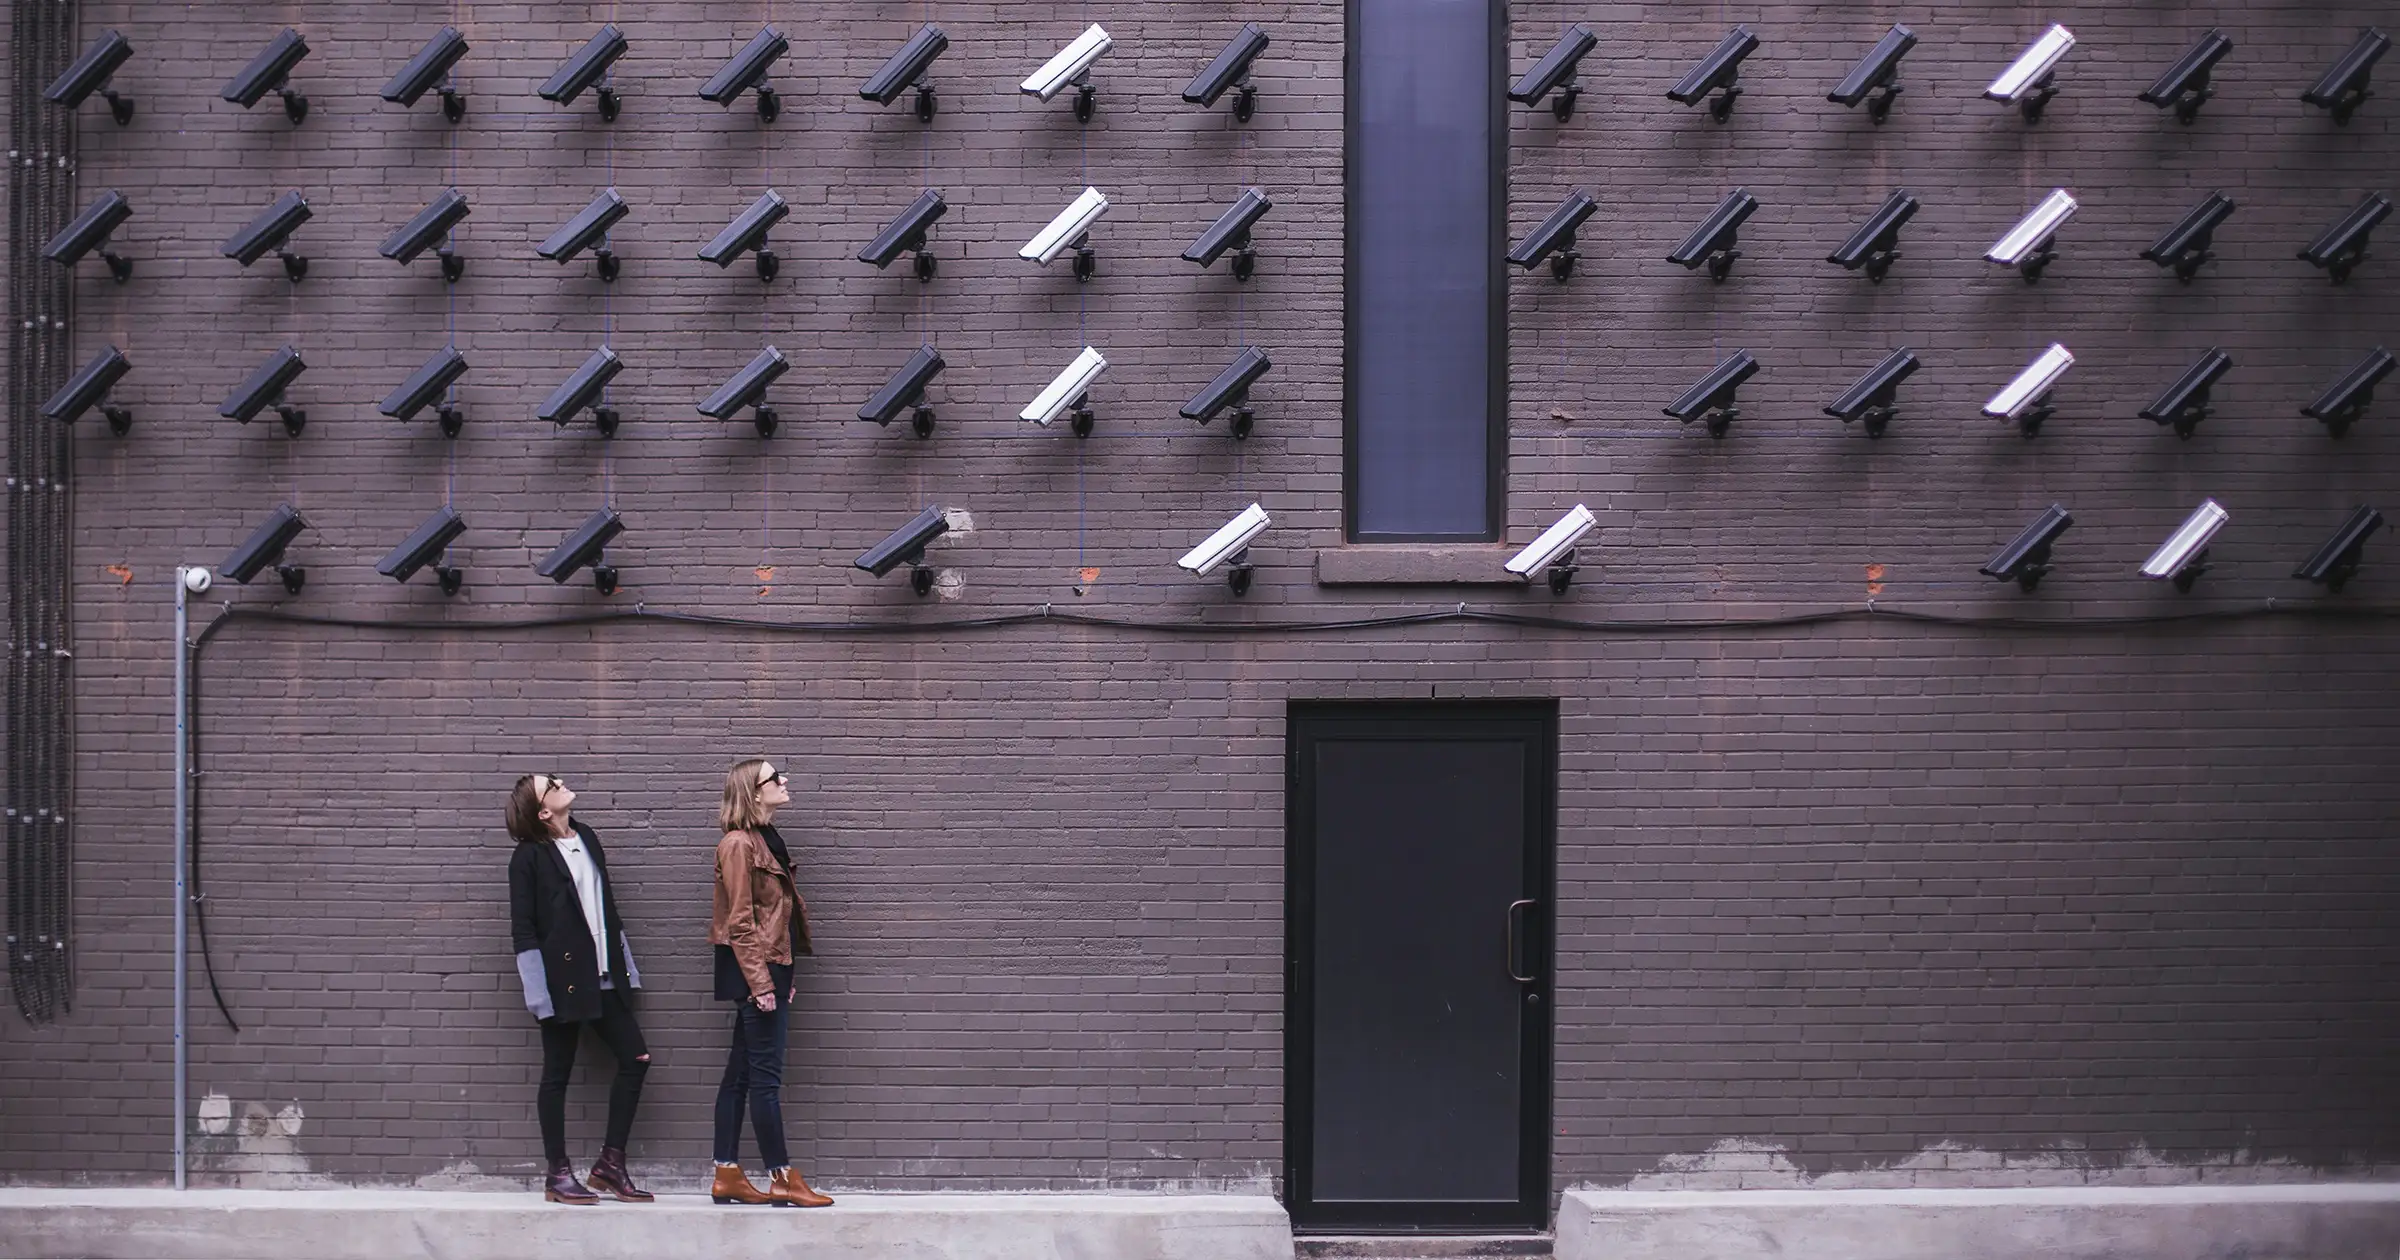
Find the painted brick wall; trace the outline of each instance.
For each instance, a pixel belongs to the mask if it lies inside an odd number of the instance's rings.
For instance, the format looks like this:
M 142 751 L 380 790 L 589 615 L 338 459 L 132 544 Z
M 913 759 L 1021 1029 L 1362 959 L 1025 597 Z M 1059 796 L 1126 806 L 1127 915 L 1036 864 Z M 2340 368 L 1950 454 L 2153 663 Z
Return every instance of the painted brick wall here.
M 1149 2 L 1136 5 L 289 5 L 267 11 L 86 4 L 141 47 L 136 125 L 84 127 L 83 181 L 133 197 L 134 285 L 83 279 L 82 343 L 127 348 L 133 437 L 80 436 L 78 1011 L 0 1039 L 0 1177 L 143 1182 L 166 1175 L 170 569 L 223 556 L 280 500 L 308 511 L 306 593 L 221 587 L 210 598 L 307 614 L 470 623 L 639 607 L 850 627 L 1063 609 L 1201 634 L 1042 623 L 977 631 L 781 633 L 651 623 L 508 633 L 234 625 L 204 653 L 202 829 L 215 957 L 243 1033 L 196 1013 L 195 1090 L 229 1098 L 231 1131 L 197 1143 L 207 1175 L 395 1183 L 531 1175 L 536 1040 L 507 962 L 499 801 L 517 772 L 566 774 L 608 842 L 651 988 L 642 1009 L 656 1052 L 638 1154 L 698 1174 L 725 1015 L 705 998 L 707 849 L 723 765 L 759 751 L 796 765 L 800 842 L 824 955 L 807 969 L 788 1100 L 805 1166 L 835 1186 L 1269 1185 L 1281 1167 L 1282 712 L 1292 698 L 1556 695 L 1562 715 L 1557 1182 L 1938 1181 L 2354 1175 L 2392 1162 L 2391 823 L 2400 801 L 2383 622 L 2278 616 L 2156 625 L 2102 619 L 2329 602 L 2288 572 L 2357 502 L 2389 499 L 2391 439 L 2376 415 L 2338 444 L 2294 409 L 2400 324 L 2382 259 L 2336 290 L 2291 254 L 2400 165 L 2400 132 L 2380 98 L 2343 129 L 2293 99 L 2377 7 L 2016 8 L 1514 6 L 1511 66 L 1522 68 L 1574 19 L 1601 31 L 1574 120 L 1513 110 L 1512 224 L 1524 231 L 1572 185 L 1600 200 L 1574 283 L 1512 279 L 1510 538 L 1522 541 L 1578 500 L 1603 519 L 1573 592 L 1318 586 L 1315 554 L 1341 545 L 1341 7 Z M 959 584 L 924 602 L 847 562 L 929 500 L 972 514 L 933 557 Z M 776 124 L 698 101 L 697 82 L 769 17 L 796 35 Z M 934 126 L 858 101 L 853 88 L 928 13 L 951 34 Z M 530 95 L 555 62 L 612 15 L 632 39 L 615 125 Z M 217 101 L 216 88 L 286 21 L 310 36 L 305 126 Z M 376 100 L 380 82 L 445 19 L 468 34 L 463 126 Z M 633 205 L 615 286 L 534 257 L 532 243 L 612 182 Z M 1253 124 L 1185 106 L 1174 93 L 1244 19 L 1273 33 Z M 377 578 L 372 562 L 447 497 L 469 521 L 461 598 Z M 462 439 L 377 416 L 374 404 L 450 334 L 470 359 Z M 922 336 L 949 356 L 930 443 L 846 418 Z M 376 257 L 381 236 L 452 183 L 471 199 L 460 285 Z M 530 419 L 542 396 L 605 336 L 625 358 L 616 441 Z M 1012 85 L 1090 19 L 1116 35 L 1089 128 Z M 215 417 L 233 383 L 287 339 L 308 354 L 302 438 Z M 1975 93 L 2048 20 L 2083 38 L 2037 129 Z M 619 595 L 536 579 L 530 565 L 606 496 L 625 514 Z M 1174 556 L 1254 499 L 1276 516 L 1246 601 L 1174 570 Z M 1823 90 L 1896 17 L 1921 34 L 1888 127 L 1822 101 Z M 1239 625 L 1449 609 L 1460 603 L 1638 626 L 1603 636 L 1455 621 L 1373 631 L 1238 633 Z M 305 284 L 219 258 L 219 243 L 286 188 L 311 196 Z M 1175 418 L 1175 407 L 1249 341 L 1275 355 L 1247 444 Z M 2198 126 L 2183 128 L 2132 96 L 2212 22 L 2238 42 Z M 1871 443 L 1816 410 L 1896 343 L 1926 358 L 1889 436 Z M 1660 94 L 1737 19 L 1766 40 L 1724 127 Z M 772 442 L 690 408 L 768 340 L 793 357 Z M 1980 251 L 2053 185 L 2085 200 L 2039 287 L 1987 267 Z M 1981 401 L 2052 339 L 2082 357 L 2036 442 L 1977 416 Z M 1022 424 L 1015 412 L 1087 339 L 1111 356 L 1090 441 Z M 2208 494 L 2234 512 L 2209 576 L 2183 596 L 2132 575 L 2146 552 Z M 923 186 L 949 197 L 930 287 L 849 256 Z M 1249 286 L 1174 257 L 1244 185 L 1275 196 Z M 1112 195 L 1090 286 L 1013 250 L 1088 181 Z M 691 255 L 767 186 L 791 200 L 774 285 Z M 1734 347 L 1765 361 L 1725 441 L 1682 429 L 1657 409 Z M 1733 185 L 1765 202 L 1723 286 L 1664 263 L 1665 252 Z M 2200 282 L 2186 289 L 2135 254 L 2216 188 L 2242 202 Z M 2184 443 L 2133 414 L 2209 344 L 2238 361 L 2199 437 Z M 2038 597 L 1976 577 L 1974 567 L 2052 500 L 2078 516 Z M 1896 185 L 1926 202 L 1881 287 L 1821 260 Z M 1864 606 L 2083 619 L 2077 627 L 1720 623 Z M 2341 605 L 2379 607 L 2393 588 L 2371 557 Z M 570 1124 L 595 1137 L 602 1090 L 579 1081 Z

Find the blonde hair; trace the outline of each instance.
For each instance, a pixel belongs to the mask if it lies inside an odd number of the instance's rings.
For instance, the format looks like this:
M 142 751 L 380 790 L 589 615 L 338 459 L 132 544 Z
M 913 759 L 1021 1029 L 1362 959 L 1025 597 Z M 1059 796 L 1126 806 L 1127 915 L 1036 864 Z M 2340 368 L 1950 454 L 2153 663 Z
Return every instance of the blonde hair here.
M 759 800 L 759 769 L 769 763 L 765 758 L 752 758 L 735 764 L 727 774 L 720 807 L 720 829 L 724 832 L 757 830 L 766 823 L 768 815 Z

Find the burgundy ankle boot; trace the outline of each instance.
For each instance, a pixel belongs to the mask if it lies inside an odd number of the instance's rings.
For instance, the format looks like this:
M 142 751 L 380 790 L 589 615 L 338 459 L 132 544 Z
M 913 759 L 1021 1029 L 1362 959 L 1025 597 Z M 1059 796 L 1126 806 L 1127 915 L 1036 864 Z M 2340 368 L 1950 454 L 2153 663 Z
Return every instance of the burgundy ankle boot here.
M 652 1202 L 654 1195 L 638 1187 L 625 1166 L 623 1149 L 604 1146 L 599 1160 L 594 1164 L 588 1177 L 588 1183 L 593 1189 L 610 1193 L 620 1202 Z
M 547 1202 L 577 1205 L 591 1205 L 599 1202 L 598 1196 L 577 1179 L 571 1161 L 562 1160 L 552 1163 L 545 1185 L 545 1198 Z

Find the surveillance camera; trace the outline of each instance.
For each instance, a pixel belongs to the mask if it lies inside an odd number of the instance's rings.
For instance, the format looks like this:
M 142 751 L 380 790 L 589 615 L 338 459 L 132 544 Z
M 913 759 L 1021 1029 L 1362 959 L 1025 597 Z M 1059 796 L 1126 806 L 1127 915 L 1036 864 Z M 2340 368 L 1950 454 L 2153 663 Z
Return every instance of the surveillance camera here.
M 715 236 L 699 253 L 699 258 L 725 268 L 743 253 L 757 251 L 756 268 L 761 280 L 772 280 L 779 269 L 778 260 L 766 241 L 768 230 L 788 214 L 788 206 L 778 194 L 770 189 Z
M 2076 360 L 2064 345 L 2054 343 L 1989 400 L 1981 410 L 1987 417 L 2017 422 L 2023 434 L 2030 439 L 2054 410 L 2049 404 L 2050 394 Z
M 1736 393 L 1739 387 L 1759 370 L 1759 362 L 1746 350 L 1738 350 L 1720 363 L 1663 411 L 1685 425 L 1703 419 L 1712 438 L 1722 438 L 1739 414 L 1736 404 Z
M 1231 560 L 1230 584 L 1236 596 L 1247 592 L 1250 566 L 1246 562 L 1246 548 L 1271 523 L 1261 504 L 1253 503 L 1180 558 L 1177 565 L 1198 576 L 1206 576 Z
M 1743 91 L 1737 84 L 1741 62 L 1759 46 L 1760 40 L 1745 26 L 1736 26 L 1704 60 L 1667 92 L 1668 98 L 1688 107 L 1713 93 L 1721 93 L 1710 104 L 1711 114 L 1719 124 L 1727 120 L 1735 100 Z
M 2395 369 L 2395 357 L 2384 347 L 2376 347 L 2310 404 L 2301 408 L 2301 414 L 2322 421 L 2333 436 L 2340 437 L 2363 414 L 2377 384 Z
M 2073 523 L 2072 517 L 2062 505 L 2052 504 L 2030 525 L 1978 570 L 1981 574 L 2003 581 L 2016 581 L 2022 591 L 2032 592 L 2049 572 L 2052 545 Z
M 446 190 L 409 221 L 387 237 L 380 247 L 381 255 L 405 266 L 426 249 L 440 246 L 458 222 L 469 216 L 470 208 L 466 199 L 456 188 Z M 463 273 L 463 259 L 445 246 L 437 250 L 445 280 L 454 281 Z
M 586 249 L 601 243 L 612 226 L 629 214 L 629 208 L 614 188 L 604 191 L 566 223 L 554 232 L 537 247 L 537 255 L 565 264 Z M 615 256 L 603 246 L 598 252 L 600 276 L 605 281 L 612 281 L 619 272 L 620 266 Z
M 1215 58 L 1192 79 L 1181 94 L 1184 101 L 1204 107 L 1213 107 L 1226 91 L 1238 88 L 1234 112 L 1237 121 L 1249 121 L 1254 114 L 1257 92 L 1250 79 L 1253 63 L 1269 44 L 1269 36 L 1255 23 L 1244 23 Z
M 2018 270 L 2029 284 L 2037 281 L 2041 273 L 2056 256 L 2050 246 L 2057 231 L 2079 209 L 2079 202 L 2070 192 L 2056 188 L 1987 250 L 1985 257 L 1988 262 Z
M 1738 229 L 1758 208 L 1758 200 L 1743 189 L 1737 188 L 1727 195 L 1704 222 L 1668 256 L 1668 260 L 1691 270 L 1706 263 L 1712 279 L 1721 282 L 1729 274 L 1733 261 L 1741 256 L 1738 246 Z
M 222 99 L 248 109 L 254 107 L 268 91 L 279 92 L 288 117 L 295 126 L 305 118 L 308 108 L 306 97 L 289 87 L 289 74 L 311 50 L 296 30 L 286 27 L 221 92 Z
M 856 255 L 857 259 L 883 270 L 903 251 L 915 255 L 915 270 L 920 280 L 930 280 L 934 273 L 934 257 L 927 249 L 926 238 L 930 228 L 947 213 L 946 203 L 938 192 L 930 189 L 921 192 L 913 202 L 879 232 L 871 242 Z
M 289 504 L 278 505 L 263 524 L 218 567 L 219 574 L 245 586 L 264 569 L 273 566 L 289 594 L 299 594 L 305 581 L 305 570 L 282 563 L 287 547 L 309 524 L 296 508 Z
M 282 249 L 290 235 L 313 216 L 313 210 L 300 192 L 292 191 L 283 195 L 225 244 L 221 253 L 246 268 L 270 251 L 280 252 L 288 279 L 296 283 L 306 274 L 307 260 Z
M 114 344 L 107 346 L 74 374 L 42 407 L 42 415 L 64 422 L 72 422 L 93 406 L 100 405 L 113 387 L 130 369 L 131 363 Z M 103 413 L 113 433 L 121 437 L 129 430 L 131 417 L 127 409 L 103 404 Z
M 1208 267 L 1229 248 L 1236 251 L 1232 267 L 1237 280 L 1247 280 L 1253 272 L 1255 255 L 1249 244 L 1252 227 L 1272 206 L 1272 202 L 1259 188 L 1246 188 L 1232 205 L 1220 215 L 1214 223 L 1181 254 L 1182 259 L 1204 268 Z
M 2017 106 L 2028 124 L 2037 122 L 2048 100 L 2055 96 L 2054 69 L 2076 42 L 2072 32 L 2062 25 L 2053 24 L 1986 88 L 1983 95 L 1988 99 Z
M 2306 103 L 2329 111 L 2338 124 L 2344 125 L 2368 95 L 2368 82 L 2375 63 L 2389 50 L 2392 40 L 2371 26 L 2363 32 L 2358 39 L 2312 88 L 2302 93 L 2300 99 Z
M 306 411 L 287 405 L 285 399 L 286 388 L 306 370 L 307 365 L 294 347 L 286 345 L 274 352 L 242 382 L 220 407 L 220 416 L 247 424 L 261 411 L 271 406 L 281 415 L 288 434 L 296 436 L 305 424 Z
M 462 570 L 437 563 L 445 551 L 465 530 L 465 524 L 452 507 L 444 506 L 435 511 L 376 565 L 378 573 L 403 583 L 427 565 L 433 564 L 440 588 L 445 595 L 455 595 L 463 583 Z
M 468 364 L 462 353 L 452 345 L 435 353 L 380 404 L 380 412 L 397 420 L 406 421 L 435 401 L 467 371 Z M 459 419 L 454 409 L 445 407 L 440 418 L 447 433 L 454 437 Z
M 2184 216 L 2140 256 L 2162 267 L 2172 268 L 2180 282 L 2189 284 L 2200 267 L 2217 256 L 2212 252 L 2213 232 L 2236 209 L 2236 202 L 2216 191 Z
M 1562 200 L 1531 233 L 1512 247 L 1506 255 L 1507 262 L 1529 270 L 1549 256 L 1553 277 L 1560 283 L 1566 282 L 1580 256 L 1575 244 L 1577 230 L 1597 209 L 1597 203 L 1582 190 L 1575 190 Z
M 912 409 L 912 426 L 919 438 L 929 437 L 934 423 L 934 412 L 922 402 L 931 380 L 947 366 L 940 352 L 932 345 L 920 345 L 909 358 L 856 412 L 860 420 L 887 426 L 904 409 Z
M 2338 593 L 2360 566 L 2365 541 L 2385 523 L 2382 514 L 2369 505 L 2359 505 L 2342 527 L 2293 573 L 2293 577 L 2324 585 L 2330 591 Z
M 2367 248 L 2371 231 L 2392 212 L 2393 202 L 2379 194 L 2369 193 L 2357 206 L 2300 252 L 2298 257 L 2329 273 L 2333 284 L 2345 283 L 2353 268 L 2368 257 Z
M 605 25 L 537 89 L 538 97 L 560 104 L 572 104 L 582 92 L 599 84 L 610 68 L 627 51 L 628 41 L 614 23 Z M 618 96 L 611 88 L 599 87 L 599 114 L 604 122 L 615 120 L 619 111 Z
M 603 345 L 592 352 L 548 397 L 537 412 L 536 419 L 549 421 L 561 427 L 572 421 L 577 413 L 588 407 L 597 408 L 604 391 L 623 367 L 621 360 L 609 346 Z
M 917 87 L 916 114 L 921 122 L 931 122 L 936 110 L 934 91 L 923 79 L 934 60 L 949 47 L 949 39 L 939 27 L 928 24 L 921 27 L 859 88 L 860 97 L 887 107 L 911 86 Z
M 771 437 L 778 423 L 776 413 L 765 404 L 764 396 L 769 386 L 789 369 L 789 363 L 776 347 L 768 345 L 745 366 L 696 406 L 700 413 L 714 419 L 728 420 L 745 407 L 755 408 L 754 423 L 761 437 Z
M 121 192 L 112 189 L 91 204 L 44 246 L 43 256 L 70 268 L 96 248 L 101 247 L 116 228 L 133 215 L 130 203 Z M 132 260 L 102 249 L 102 258 L 114 278 L 121 283 L 129 279 L 132 269 Z
M 2232 358 L 2213 346 L 2151 404 L 2138 413 L 2140 417 L 2162 425 L 2171 425 L 2179 438 L 2189 439 L 2200 421 L 2210 414 L 2209 396 L 2212 385 L 2233 366 Z
M 1229 407 L 1235 409 L 1231 429 L 1236 438 L 1246 438 L 1252 430 L 1254 417 L 1247 403 L 1248 390 L 1273 366 L 1268 356 L 1256 346 L 1246 346 L 1233 361 L 1205 387 L 1180 408 L 1179 414 L 1204 426 L 1219 412 Z
M 1575 570 L 1574 556 L 1576 545 L 1596 524 L 1596 516 L 1584 505 L 1579 503 L 1504 564 L 1507 571 L 1530 583 L 1536 573 L 1548 570 L 1553 593 L 1563 594 Z
M 712 76 L 698 91 L 701 98 L 728 108 L 743 92 L 755 88 L 758 94 L 757 113 L 762 120 L 773 121 L 779 111 L 779 101 L 772 88 L 763 81 L 769 69 L 789 48 L 789 40 L 772 25 L 764 27 L 747 45 Z
M 1076 409 L 1075 423 L 1078 436 L 1087 436 L 1090 428 L 1089 410 L 1084 404 L 1087 391 L 1109 363 L 1096 348 L 1086 345 L 1072 362 L 1053 379 L 1020 414 L 1021 419 L 1047 426 L 1071 408 Z
M 602 507 L 592 514 L 536 566 L 537 575 L 561 584 L 585 567 L 592 567 L 597 588 L 602 595 L 613 594 L 617 586 L 618 570 L 602 563 L 605 546 L 624 531 L 624 524 L 612 508 Z
M 63 74 L 46 88 L 43 94 L 46 100 L 69 110 L 76 108 L 97 90 L 108 103 L 114 120 L 121 126 L 129 124 L 135 114 L 135 99 L 105 87 L 112 76 L 134 53 L 133 45 L 119 32 L 112 29 L 93 42 Z
M 1878 208 L 1838 249 L 1828 256 L 1828 261 L 1852 271 L 1864 270 L 1872 283 L 1880 283 L 1901 253 L 1898 247 L 1899 230 L 1912 219 L 1919 208 L 1919 200 L 1903 190 L 1895 190 Z
M 207 568 L 199 566 L 183 566 L 178 571 L 182 584 L 187 591 L 194 594 L 201 594 L 209 590 L 213 583 L 212 576 Z
M 2172 580 L 2179 590 L 2189 590 L 2198 576 L 2205 572 L 2208 546 L 2230 517 L 2214 499 L 2204 501 L 2150 557 L 2140 568 L 2142 576 L 2162 580 Z
M 1900 61 L 1918 41 L 1911 28 L 1895 24 L 1828 94 L 1826 99 L 1851 109 L 1865 101 L 1872 121 L 1879 125 L 1887 120 L 1895 98 L 1903 90 L 1896 79 Z
M 1088 81 L 1088 74 L 1094 63 L 1114 45 L 1110 37 L 1100 25 L 1092 24 L 1020 85 L 1020 91 L 1047 103 L 1071 82 L 1080 85 L 1074 110 L 1079 121 L 1087 122 L 1092 115 L 1094 92 Z
M 1920 363 L 1912 349 L 1904 346 L 1893 351 L 1823 410 L 1826 414 L 1846 423 L 1862 421 L 1868 437 L 1880 437 L 1896 414 L 1897 388 L 1918 370 Z
M 2179 121 L 2187 125 L 2194 122 L 2201 105 L 2214 94 L 2210 79 L 2214 65 L 2232 50 L 2233 44 L 2219 29 L 2212 28 L 2147 89 L 2138 95 L 2137 99 L 2163 109 L 2172 107 Z
M 1580 89 L 1574 78 L 1579 63 L 1597 44 L 1597 35 L 1586 25 L 1579 22 L 1570 26 L 1555 43 L 1507 92 L 1508 99 L 1536 108 L 1555 92 L 1551 105 L 1555 117 L 1562 122 L 1571 116 Z
M 1083 240 L 1093 225 L 1109 207 L 1108 199 L 1096 188 L 1088 186 L 1080 195 L 1055 217 L 1018 251 L 1020 257 L 1045 266 L 1066 248 Z M 1090 252 L 1078 244 L 1079 279 L 1085 273 L 1083 256 Z
M 382 99 L 412 108 L 426 92 L 440 84 L 469 49 L 467 41 L 454 27 L 444 26 L 401 69 L 381 90 Z M 449 86 L 440 86 L 443 113 L 449 122 L 456 123 L 464 117 L 465 99 L 464 94 Z
M 854 560 L 854 566 L 880 579 L 903 562 L 912 566 L 912 587 L 920 597 L 932 590 L 933 572 L 923 564 L 925 547 L 948 531 L 947 514 L 941 506 L 933 505 L 925 508 L 914 517 Z

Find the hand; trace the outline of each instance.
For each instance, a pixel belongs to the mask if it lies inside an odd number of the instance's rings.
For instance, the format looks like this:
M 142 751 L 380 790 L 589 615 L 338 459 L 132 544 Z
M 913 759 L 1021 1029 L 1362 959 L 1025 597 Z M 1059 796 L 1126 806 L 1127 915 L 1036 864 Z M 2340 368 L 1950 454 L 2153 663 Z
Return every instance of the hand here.
M 796 1002 L 797 994 L 797 987 L 796 980 L 786 995 L 784 1000 L 788 1003 L 791 1002 Z
M 775 994 L 771 991 L 753 998 L 754 1005 L 763 1012 L 773 1012 L 777 1006 Z

